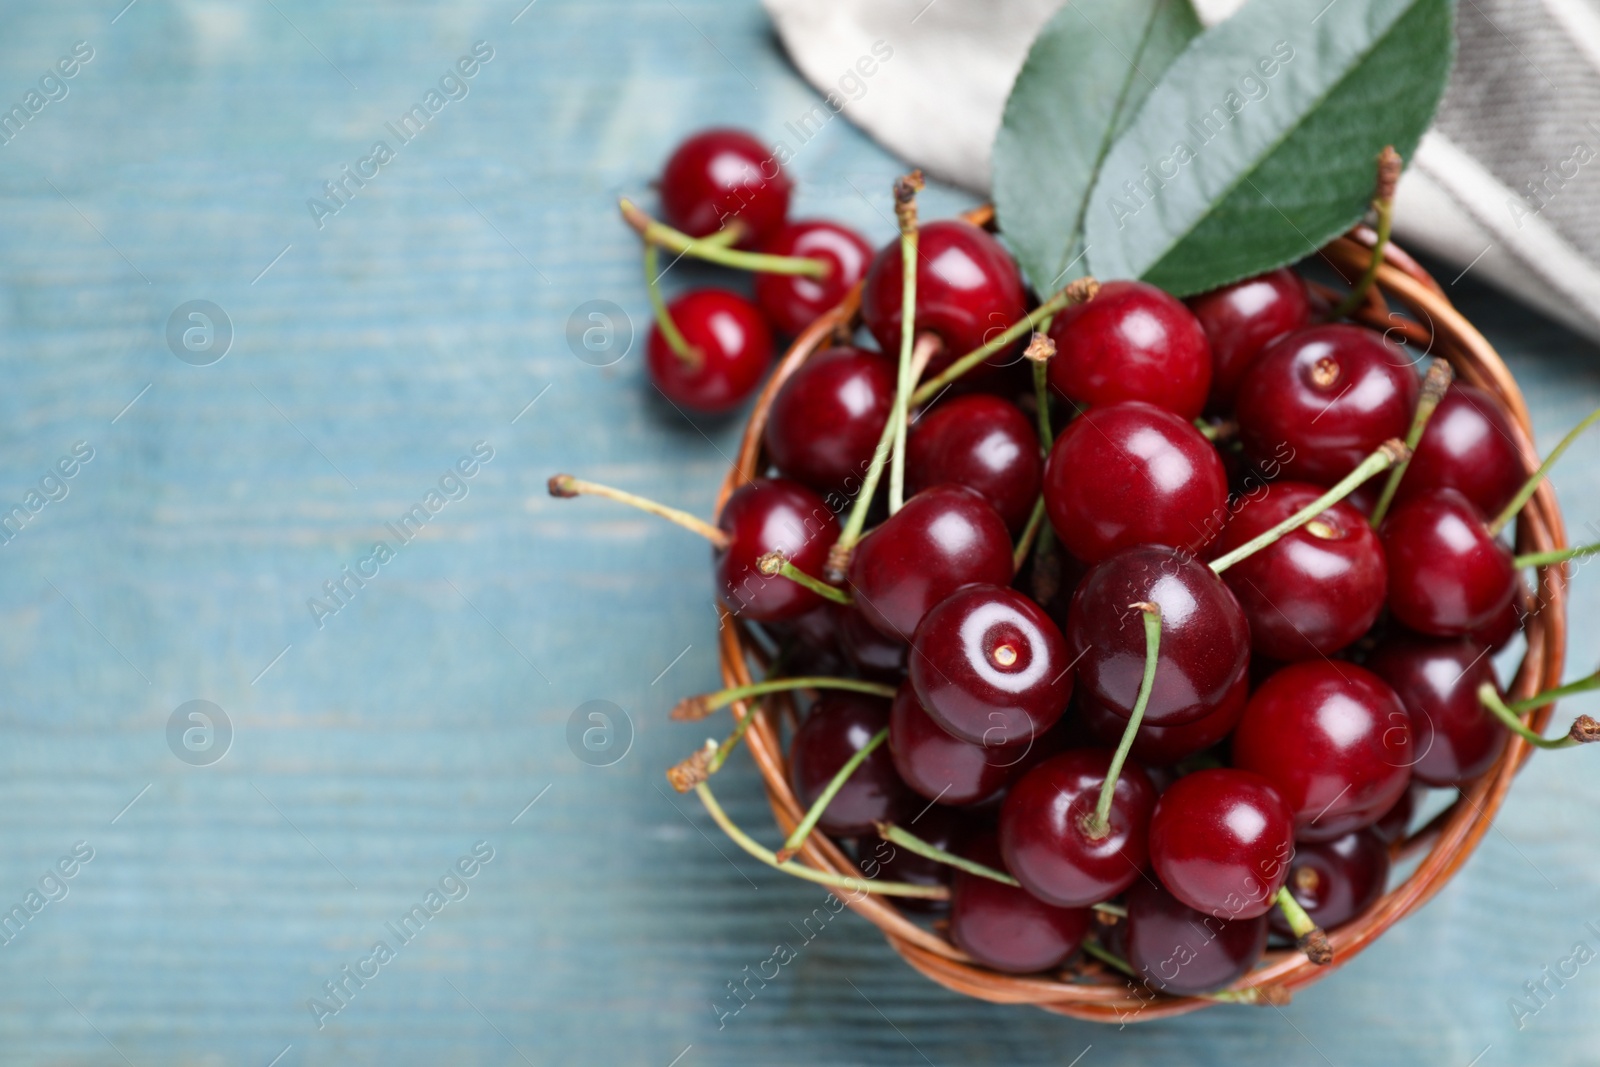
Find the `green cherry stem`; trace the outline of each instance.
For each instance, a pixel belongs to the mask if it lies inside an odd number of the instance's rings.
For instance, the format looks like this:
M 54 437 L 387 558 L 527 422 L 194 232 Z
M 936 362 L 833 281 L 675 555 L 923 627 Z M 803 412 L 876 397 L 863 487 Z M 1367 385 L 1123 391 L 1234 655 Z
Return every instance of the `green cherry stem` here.
M 1597 408 L 1570 430 L 1542 462 L 1538 469 L 1523 485 L 1516 495 L 1489 525 L 1488 529 L 1491 535 L 1496 535 L 1511 521 L 1534 494 L 1554 464 L 1582 433 L 1600 420 L 1600 408 Z
M 664 247 L 678 253 L 732 268 L 762 273 L 800 275 L 816 278 L 826 277 L 831 268 L 828 261 L 820 258 L 783 256 L 739 250 L 728 246 L 741 235 L 737 223 L 708 238 L 696 239 L 651 217 L 626 198 L 621 198 L 619 205 L 623 217 L 644 239 L 647 247 Z
M 1543 552 L 1528 553 L 1514 558 L 1513 563 L 1516 568 L 1539 567 L 1563 563 L 1569 560 L 1587 557 L 1600 553 L 1600 542 L 1587 545 Z
M 1478 695 L 1483 706 L 1498 718 L 1507 728 L 1535 747 L 1548 750 L 1563 749 L 1600 740 L 1600 724 L 1587 715 L 1579 716 L 1573 723 L 1566 736 L 1552 739 L 1542 736 L 1521 721 L 1516 712 L 1507 706 L 1492 683 L 1485 682 L 1479 686 Z M 1553 699 L 1553 691 L 1535 698 L 1541 706 Z
M 1024 564 L 1036 538 L 1040 536 L 1045 514 L 1044 498 L 1042 494 L 1037 500 L 1015 547 L 1013 557 L 1014 573 L 1019 572 Z
M 780 862 L 786 861 L 800 849 L 833 799 L 852 775 L 873 752 L 887 740 L 889 728 L 885 727 L 876 734 L 842 766 L 808 810 L 802 819 L 785 841 L 777 856 Z
M 1417 406 L 1406 439 L 1407 448 L 1414 454 L 1427 424 L 1451 383 L 1454 371 L 1446 359 L 1434 357 L 1425 376 Z M 1390 507 L 1410 461 L 1410 455 L 1391 468 L 1377 503 L 1374 507 L 1369 520 L 1373 529 L 1378 528 Z
M 1510 703 L 1506 706 L 1514 713 L 1519 716 L 1529 711 L 1555 702 L 1566 697 L 1600 689 L 1600 670 L 1595 673 L 1553 689 L 1548 690 L 1526 699 Z
M 919 838 L 902 828 L 887 822 L 880 822 L 875 825 L 879 836 L 890 843 L 902 847 L 915 854 L 942 864 L 1013 887 L 1020 887 L 1020 882 L 1011 876 L 995 869 L 949 852 Z
M 924 185 L 921 170 L 914 170 L 909 174 L 897 179 L 894 186 L 895 211 L 900 235 L 902 266 L 902 324 L 894 414 L 890 417 L 894 427 L 889 486 L 889 509 L 891 516 L 903 506 L 906 441 L 909 425 L 909 410 L 914 383 L 912 375 L 917 285 L 917 262 L 919 235 L 916 194 Z
M 1111 829 L 1109 819 L 1115 788 L 1145 713 L 1153 687 L 1158 662 L 1161 637 L 1162 615 L 1159 605 L 1148 602 L 1140 602 L 1130 605 L 1130 609 L 1142 612 L 1147 647 L 1143 676 L 1129 720 L 1107 771 L 1094 812 L 1085 819 L 1083 829 L 1090 839 L 1099 840 L 1109 835 Z
M 767 577 L 781 576 L 833 602 L 844 605 L 852 605 L 854 601 L 851 595 L 838 587 L 825 583 L 799 569 L 779 551 L 772 551 L 758 558 L 756 567 L 760 573 Z
M 1324 967 L 1333 961 L 1333 953 L 1325 932 L 1313 921 L 1286 886 L 1280 889 L 1275 900 L 1297 941 L 1297 945 L 1313 964 Z
M 580 496 L 596 496 L 622 503 L 657 516 L 702 536 L 719 551 L 727 549 L 730 539 L 726 532 L 685 511 L 667 506 L 629 492 L 602 484 L 576 478 L 567 474 L 556 474 L 548 480 L 547 486 L 550 496 L 558 498 L 572 498 Z
M 659 282 L 660 274 L 658 249 L 655 244 L 646 243 L 643 254 L 643 269 L 655 320 L 665 341 L 678 358 L 692 365 L 698 365 L 703 355 L 687 342 L 671 317 L 660 289 Z
M 806 689 L 831 689 L 844 690 L 892 699 L 896 693 L 895 686 L 855 679 L 824 676 L 803 676 L 769 680 L 684 698 L 671 711 L 670 718 L 677 721 L 693 721 L 701 719 L 732 703 L 776 692 Z
M 1376 239 L 1368 266 L 1355 287 L 1330 315 L 1331 321 L 1346 317 L 1362 304 L 1374 283 L 1390 237 L 1393 212 L 1393 197 L 1402 167 L 1402 159 L 1390 144 L 1378 156 L 1378 173 L 1372 207 L 1376 217 Z
M 1047 457 L 1053 446 L 1054 438 L 1050 416 L 1048 374 L 1049 361 L 1057 354 L 1056 344 L 1044 332 L 1035 332 L 1023 354 L 1032 363 L 1032 375 L 1037 413 L 1037 428 L 1042 451 Z
M 1278 524 L 1230 552 L 1211 562 L 1210 566 L 1215 573 L 1220 574 L 1228 568 L 1280 539 L 1287 534 L 1311 521 L 1334 504 L 1342 500 L 1368 479 L 1410 456 L 1410 449 L 1398 439 L 1391 439 L 1381 445 L 1349 474 L 1320 497 Z

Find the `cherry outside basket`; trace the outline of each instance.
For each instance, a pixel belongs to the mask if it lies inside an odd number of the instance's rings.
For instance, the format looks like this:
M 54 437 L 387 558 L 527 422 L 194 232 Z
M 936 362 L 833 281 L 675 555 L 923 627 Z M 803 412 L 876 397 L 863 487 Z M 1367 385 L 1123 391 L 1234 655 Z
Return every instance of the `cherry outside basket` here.
M 881 930 L 891 946 L 924 975 L 954 991 L 994 1003 L 1025 1004 L 1087 1020 L 1119 1023 L 1178 1015 L 1219 1003 L 1211 998 L 1156 995 L 1085 956 L 1056 973 L 1019 976 L 994 971 L 974 962 L 945 938 L 904 916 L 890 898 L 865 894 L 849 905 Z M 1231 988 L 1272 991 L 1274 1001 L 1329 974 L 1440 890 L 1477 847 L 1532 747 L 1514 735 L 1497 763 L 1447 809 L 1393 848 L 1396 860 L 1422 858 L 1417 866 L 1360 916 L 1329 934 L 1334 953 L 1333 965 L 1318 967 L 1297 950 L 1268 951 L 1263 963 Z M 1423 351 L 1449 359 L 1459 379 L 1495 394 L 1509 411 L 1527 471 L 1538 467 L 1527 409 L 1519 388 L 1495 350 L 1450 302 L 1432 276 L 1391 242 L 1367 303 L 1354 317 Z M 744 433 L 737 459 L 719 490 L 718 511 L 737 486 L 763 473 L 768 467 L 761 445 L 771 402 L 791 374 L 832 339 L 850 335 L 858 323 L 859 286 L 841 304 L 818 319 L 796 339 L 757 400 Z M 1526 653 L 1508 690 L 1508 700 L 1521 700 L 1561 683 L 1566 643 L 1566 578 L 1560 564 L 1539 569 L 1536 608 L 1525 620 Z M 733 715 L 757 714 L 747 737 L 780 830 L 787 835 L 805 813 L 790 787 L 780 725 L 796 710 L 788 695 L 777 693 L 764 704 L 734 703 Z M 1554 492 L 1546 481 L 1516 520 L 1517 553 L 1565 548 L 1566 536 Z M 751 663 L 761 663 L 763 653 L 742 624 L 724 611 L 719 653 L 724 684 L 735 687 L 753 682 Z M 1348 278 L 1357 277 L 1370 263 L 1374 235 L 1360 226 L 1322 249 L 1321 256 Z M 862 876 L 853 861 L 819 830 L 808 837 L 797 858 L 814 868 L 840 875 Z M 992 225 L 992 212 L 985 207 L 967 215 L 974 224 Z M 1534 713 L 1531 725 L 1542 730 L 1552 710 L 1548 705 Z

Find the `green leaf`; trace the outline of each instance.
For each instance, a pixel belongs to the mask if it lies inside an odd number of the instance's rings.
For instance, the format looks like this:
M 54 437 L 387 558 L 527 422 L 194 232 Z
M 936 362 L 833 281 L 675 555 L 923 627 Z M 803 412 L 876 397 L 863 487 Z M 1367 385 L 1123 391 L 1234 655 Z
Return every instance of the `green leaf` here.
M 1202 28 L 1188 0 L 1074 0 L 1055 14 L 1035 41 L 1010 93 L 993 149 L 993 196 L 1000 229 L 1042 297 L 1062 285 L 1064 275 L 1082 257 L 1084 212 L 1098 172 L 1114 139 L 1128 124 L 1166 66 Z
M 1253 0 L 1231 18 L 1202 35 L 1169 68 L 1107 156 L 1091 196 L 1085 228 L 1090 269 L 1099 278 L 1139 277 L 1179 295 L 1199 292 L 1294 261 L 1312 253 L 1360 219 L 1372 197 L 1377 153 L 1388 143 L 1409 158 L 1430 121 L 1445 87 L 1454 52 L 1453 0 Z

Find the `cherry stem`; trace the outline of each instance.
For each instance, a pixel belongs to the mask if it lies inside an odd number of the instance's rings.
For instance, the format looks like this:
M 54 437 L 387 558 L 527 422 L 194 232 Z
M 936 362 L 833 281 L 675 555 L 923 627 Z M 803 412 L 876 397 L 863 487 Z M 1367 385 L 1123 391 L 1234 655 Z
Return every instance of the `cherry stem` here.
M 1511 521 L 1534 494 L 1552 466 L 1580 435 L 1600 419 L 1600 409 L 1596 409 L 1569 431 L 1543 461 L 1538 469 L 1526 482 L 1505 508 L 1488 526 L 1489 534 L 1496 535 Z
M 698 365 L 703 357 L 699 351 L 688 343 L 671 317 L 659 287 L 660 276 L 658 250 L 656 245 L 646 243 L 643 255 L 644 274 L 655 320 L 667 344 L 678 358 L 692 365 Z
M 1372 205 L 1376 218 L 1376 238 L 1369 263 L 1358 283 L 1330 315 L 1331 320 L 1344 318 L 1362 305 L 1375 281 L 1390 237 L 1392 222 L 1394 193 L 1401 171 L 1402 159 L 1390 144 L 1381 151 L 1377 160 L 1377 179 Z
M 1098 294 L 1098 283 L 1091 276 L 1076 280 L 1041 304 L 1023 318 L 983 345 L 957 360 L 937 376 L 922 385 L 913 396 L 913 403 L 923 403 L 996 353 L 1010 346 L 1024 334 L 1032 332 L 1042 320 L 1050 317 L 1067 307 L 1086 302 Z
M 710 237 L 697 239 L 651 217 L 625 197 L 618 202 L 623 217 L 645 240 L 647 247 L 664 247 L 678 253 L 736 269 L 773 274 L 801 275 L 817 278 L 827 277 L 831 270 L 830 262 L 821 258 L 785 256 L 745 251 L 728 247 L 742 235 L 742 225 L 736 221 Z
M 1563 563 L 1569 560 L 1581 558 L 1600 553 L 1600 542 L 1587 545 L 1543 552 L 1528 553 L 1514 558 L 1513 563 L 1516 568 L 1537 567 Z
M 1560 699 L 1590 691 L 1600 688 L 1600 670 L 1588 676 L 1543 692 L 1529 698 L 1510 703 L 1506 706 L 1514 713 L 1519 716 L 1531 710 L 1551 704 Z
M 1508 707 L 1492 683 L 1484 681 L 1477 690 L 1482 705 L 1498 718 L 1507 728 L 1530 744 L 1542 749 L 1551 750 L 1567 748 L 1600 740 L 1600 724 L 1587 715 L 1579 716 L 1573 723 L 1566 736 L 1553 739 L 1544 737 L 1522 722 L 1517 713 Z M 1548 693 L 1534 699 L 1547 703 L 1554 697 Z
M 889 509 L 891 516 L 903 506 L 906 441 L 909 424 L 909 408 L 914 384 L 912 373 L 917 285 L 917 262 L 919 235 L 916 194 L 924 185 L 921 170 L 914 170 L 894 183 L 895 210 L 900 236 L 902 267 L 902 323 L 895 407 L 890 421 L 895 425 L 889 485 Z
M 1279 540 L 1287 534 L 1310 522 L 1333 505 L 1341 501 L 1367 480 L 1411 455 L 1410 449 L 1398 439 L 1391 439 L 1381 445 L 1349 474 L 1321 496 L 1283 521 L 1237 548 L 1210 563 L 1211 569 L 1217 574 Z
M 1286 886 L 1280 889 L 1275 900 L 1297 941 L 1297 945 L 1313 964 L 1323 967 L 1332 963 L 1333 953 L 1325 933 L 1310 917 Z
M 855 679 L 824 676 L 803 676 L 769 680 L 684 698 L 671 711 L 670 718 L 677 721 L 693 721 L 701 719 L 734 702 L 778 692 L 805 689 L 833 689 L 857 692 L 889 699 L 896 695 L 896 687 L 886 684 Z
M 1144 716 L 1154 684 L 1161 640 L 1162 613 L 1159 605 L 1149 602 L 1139 602 L 1129 607 L 1142 613 L 1147 646 L 1143 676 L 1131 715 L 1104 779 L 1095 810 L 1085 822 L 1084 830 L 1093 841 L 1105 838 L 1111 831 L 1109 820 L 1116 785 Z
M 1421 394 L 1406 439 L 1406 444 L 1411 453 L 1415 453 L 1427 424 L 1451 383 L 1454 370 L 1446 359 L 1434 357 L 1424 378 Z M 1378 501 L 1370 516 L 1370 525 L 1375 529 L 1380 525 L 1390 507 L 1410 461 L 1410 455 L 1391 468 Z
M 1208 421 L 1204 419 L 1195 419 L 1194 424 L 1198 431 L 1209 441 L 1215 443 L 1230 440 L 1238 433 L 1238 423 L 1230 418 L 1219 421 Z
M 879 836 L 890 843 L 904 848 L 908 851 L 939 863 L 1010 886 L 1020 888 L 1020 882 L 1006 873 L 949 852 L 919 838 L 896 825 L 886 822 L 880 822 L 875 825 Z
M 1036 538 L 1040 536 L 1045 514 L 1044 498 L 1042 493 L 1037 500 L 1016 545 L 1013 556 L 1014 572 L 1019 572 L 1024 564 Z
M 1054 439 L 1050 415 L 1048 377 L 1048 363 L 1058 352 L 1055 344 L 1044 332 L 1034 332 L 1024 355 L 1031 361 L 1039 439 L 1043 453 L 1047 456 L 1053 447 Z
M 858 892 L 939 900 L 948 899 L 949 889 L 941 884 L 931 886 L 900 882 L 879 882 L 847 876 L 835 875 L 784 859 L 762 846 L 738 827 L 724 811 L 705 782 L 695 785 L 695 792 L 714 821 L 730 839 L 748 854 L 771 867 L 807 881 Z
M 839 770 L 817 798 L 785 841 L 777 856 L 780 862 L 787 860 L 799 850 L 833 799 L 868 756 L 887 740 L 889 728 L 885 727 L 878 732 L 859 750 L 851 756 Z
M 597 496 L 625 504 L 657 516 L 702 536 L 720 551 L 726 550 L 731 539 L 726 532 L 685 511 L 667 506 L 629 492 L 602 484 L 579 479 L 567 474 L 556 474 L 549 479 L 547 485 L 551 497 L 568 498 L 583 496 Z
M 827 584 L 796 567 L 782 552 L 772 550 L 757 559 L 757 570 L 766 577 L 781 576 L 831 601 L 844 605 L 851 605 L 855 602 L 850 594 L 832 585 Z

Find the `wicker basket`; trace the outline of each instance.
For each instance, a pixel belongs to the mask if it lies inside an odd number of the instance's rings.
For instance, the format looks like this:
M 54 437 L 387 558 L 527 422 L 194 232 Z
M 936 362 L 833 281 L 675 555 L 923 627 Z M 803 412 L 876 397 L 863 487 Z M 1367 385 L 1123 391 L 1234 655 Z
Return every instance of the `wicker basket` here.
M 1034 1005 L 1052 1012 L 1100 1022 L 1146 1021 L 1185 1013 L 1218 1003 L 1210 998 L 1157 995 L 1132 987 L 1127 979 L 1087 959 L 1058 974 L 1020 976 L 996 972 L 976 963 L 946 939 L 906 918 L 888 898 L 868 895 L 850 902 L 916 970 L 948 988 L 989 1002 Z M 1273 987 L 1282 994 L 1315 982 L 1352 958 L 1393 924 L 1426 903 L 1466 861 L 1486 831 L 1531 747 L 1514 736 L 1495 766 L 1460 795 L 1452 806 L 1393 848 L 1397 860 L 1422 856 L 1414 870 L 1359 917 L 1329 934 L 1336 958 L 1332 966 L 1318 968 L 1297 951 L 1276 951 L 1232 988 Z M 1433 278 L 1402 250 L 1390 244 L 1369 301 L 1356 318 L 1450 361 L 1459 379 L 1493 393 L 1507 406 L 1528 471 L 1539 465 L 1524 399 L 1504 363 L 1482 335 L 1455 309 Z M 859 289 L 819 319 L 794 342 L 756 402 L 735 463 L 720 488 L 718 510 L 737 487 L 767 469 L 762 452 L 763 431 L 774 395 L 806 359 L 857 324 Z M 1511 700 L 1522 699 L 1561 683 L 1566 639 L 1566 580 L 1559 564 L 1539 572 L 1541 608 L 1525 621 L 1526 653 L 1508 693 Z M 790 786 L 780 732 L 781 718 L 794 716 L 794 706 L 780 694 L 762 707 L 736 703 L 734 715 L 758 714 L 747 737 L 782 833 L 789 833 L 804 813 Z M 1565 532 L 1555 496 L 1547 481 L 1517 519 L 1518 553 L 1565 548 Z M 727 616 L 720 635 L 720 659 L 725 685 L 745 685 L 753 680 L 749 662 L 761 653 L 741 624 Z M 1321 255 L 1347 277 L 1355 277 L 1370 263 L 1372 231 L 1358 228 L 1324 248 Z M 852 860 L 821 832 L 812 833 L 799 854 L 805 863 L 830 873 L 860 876 Z M 991 225 L 991 211 L 983 208 L 966 216 L 979 225 Z M 1533 727 L 1543 729 L 1552 708 L 1535 713 Z M 1407 311 L 1409 318 L 1390 311 L 1389 300 Z

